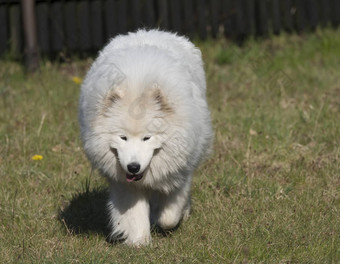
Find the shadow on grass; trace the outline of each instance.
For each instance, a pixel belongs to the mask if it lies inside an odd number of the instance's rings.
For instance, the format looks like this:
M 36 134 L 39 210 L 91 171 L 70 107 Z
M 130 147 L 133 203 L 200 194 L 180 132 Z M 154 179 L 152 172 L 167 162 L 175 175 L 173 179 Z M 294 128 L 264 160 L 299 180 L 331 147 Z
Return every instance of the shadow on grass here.
M 70 234 L 75 235 L 80 234 L 87 235 L 95 233 L 105 237 L 107 242 L 113 244 L 122 243 L 123 241 L 120 236 L 114 239 L 110 239 L 109 218 L 107 207 L 108 194 L 108 190 L 103 188 L 90 190 L 86 187 L 85 191 L 76 194 L 67 205 L 59 211 L 58 218 L 61 223 L 65 226 L 66 231 Z M 181 223 L 180 223 L 175 227 L 166 231 L 157 226 L 152 226 L 151 229 L 152 234 L 157 236 L 166 237 L 171 236 L 179 227 Z
M 108 191 L 107 189 L 96 189 L 90 190 L 86 189 L 85 191 L 77 194 L 72 198 L 68 205 L 61 209 L 58 215 L 58 218 L 63 224 L 67 230 L 68 233 L 75 234 L 85 234 L 96 233 L 105 236 L 107 240 L 109 233 L 108 222 L 109 220 L 108 213 L 106 205 L 107 205 Z

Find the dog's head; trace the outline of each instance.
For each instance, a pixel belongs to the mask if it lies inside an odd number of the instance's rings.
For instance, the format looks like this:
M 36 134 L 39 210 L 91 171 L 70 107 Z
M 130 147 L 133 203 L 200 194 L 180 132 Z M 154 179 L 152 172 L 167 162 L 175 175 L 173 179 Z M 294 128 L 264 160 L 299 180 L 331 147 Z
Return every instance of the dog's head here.
M 167 129 L 167 118 L 173 111 L 172 107 L 167 101 L 161 90 L 156 84 L 150 88 L 145 90 L 141 93 L 136 95 L 127 89 L 117 88 L 107 94 L 102 112 L 103 117 L 106 119 L 103 124 L 108 132 L 112 134 L 109 144 L 111 149 L 115 154 L 119 162 L 119 164 L 126 174 L 126 181 L 130 182 L 142 179 L 144 173 L 149 167 L 151 161 L 156 150 L 161 148 L 165 138 L 164 133 Z

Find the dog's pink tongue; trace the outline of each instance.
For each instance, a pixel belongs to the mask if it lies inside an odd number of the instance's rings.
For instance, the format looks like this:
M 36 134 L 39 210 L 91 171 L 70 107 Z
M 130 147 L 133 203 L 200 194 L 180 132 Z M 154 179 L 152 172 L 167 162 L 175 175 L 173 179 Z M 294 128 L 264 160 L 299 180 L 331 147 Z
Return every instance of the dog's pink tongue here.
M 135 176 L 134 175 L 126 174 L 126 178 L 127 182 L 131 182 L 135 180 Z
M 139 174 L 133 174 L 135 175 L 126 174 L 126 178 L 127 182 L 129 182 L 138 181 L 142 179 L 143 175 L 143 173 Z

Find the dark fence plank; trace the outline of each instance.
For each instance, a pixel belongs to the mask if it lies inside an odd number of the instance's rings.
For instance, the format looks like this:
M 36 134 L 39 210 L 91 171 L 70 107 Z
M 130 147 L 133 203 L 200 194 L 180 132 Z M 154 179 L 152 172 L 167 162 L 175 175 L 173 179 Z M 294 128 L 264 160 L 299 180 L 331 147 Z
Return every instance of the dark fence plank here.
M 22 53 L 23 47 L 22 29 L 21 18 L 20 6 L 18 5 L 10 5 L 9 9 L 10 36 L 9 42 L 10 46 L 10 53 L 15 57 L 20 57 Z
M 232 18 L 234 15 L 235 10 L 233 10 L 233 7 L 232 0 L 226 0 L 222 2 L 222 18 L 224 22 L 223 24 L 224 28 L 224 34 L 227 38 L 231 38 L 232 37 L 233 27 Z
M 168 1 L 166 0 L 159 0 L 157 1 L 158 7 L 158 11 L 157 26 L 158 26 L 162 29 L 169 29 L 169 18 L 168 5 Z
M 154 26 L 155 24 L 155 12 L 154 8 L 153 1 L 147 0 L 142 4 L 144 4 L 142 8 L 143 13 L 143 19 L 145 27 L 150 28 Z
M 150 28 L 154 26 L 156 21 L 155 16 L 155 12 L 153 4 L 153 1 L 145 0 L 134 0 L 130 2 L 132 6 L 131 10 L 132 26 L 130 30 L 134 31 L 138 29 L 139 28 Z
M 281 30 L 281 22 L 280 9 L 280 5 L 279 0 L 272 0 L 272 4 L 271 2 L 272 8 L 272 19 L 273 33 L 275 34 L 279 34 Z
M 256 27 L 255 20 L 255 1 L 253 0 L 246 0 L 244 1 L 245 9 L 245 31 L 246 35 L 249 36 L 255 34 L 255 25 Z
M 256 35 L 261 36 L 267 36 L 268 34 L 268 16 L 267 5 L 267 1 L 261 0 L 257 0 L 255 1 L 256 17 Z
M 196 3 L 197 9 L 198 23 L 198 27 L 199 37 L 202 39 L 206 39 L 207 37 L 207 24 L 206 13 L 207 7 L 206 9 L 206 4 L 205 0 L 197 0 L 197 5 Z
M 141 20 L 141 1 L 139 0 L 131 0 L 130 5 L 131 5 L 130 10 L 131 8 L 131 23 L 130 30 L 133 31 L 137 30 L 138 28 L 143 26 L 143 24 Z
M 181 6 L 179 7 L 183 7 L 183 32 L 185 32 L 189 37 L 193 37 L 195 32 L 195 21 L 194 4 L 192 0 L 185 0 L 187 1 L 183 1 Z
M 89 3 L 85 1 L 82 1 L 78 3 L 78 17 L 77 15 L 78 21 L 79 31 L 78 35 L 79 41 L 79 49 L 83 51 L 90 50 L 91 46 L 90 24 L 89 19 L 90 15 L 89 7 Z
M 118 30 L 118 28 L 116 20 L 117 7 L 116 2 L 115 0 L 106 0 L 104 3 L 104 8 L 105 32 L 105 38 L 108 39 L 113 37 L 117 34 Z
M 127 7 L 128 1 L 124 0 L 116 0 L 117 4 L 117 12 L 118 10 L 117 17 L 118 33 L 126 33 L 128 30 L 128 11 L 127 13 L 128 8 Z
M 76 5 L 76 1 L 70 1 L 66 2 L 64 7 L 65 13 L 65 31 L 66 45 L 67 49 L 72 50 L 72 51 L 77 49 L 78 47 L 78 36 L 77 31 L 78 33 L 77 24 L 77 16 Z
M 97 49 L 96 50 L 101 48 L 103 45 L 103 35 L 102 6 L 102 1 L 100 0 L 94 0 L 90 2 L 90 16 L 91 24 L 90 22 L 91 30 L 91 44 L 92 42 L 91 48 Z
M 306 27 L 306 17 L 305 10 L 305 0 L 296 0 L 296 28 L 298 32 L 302 32 Z
M 245 7 L 246 1 L 244 0 L 234 1 L 235 15 L 235 24 L 234 29 L 235 27 L 235 32 L 234 34 L 237 41 L 241 41 L 241 42 L 245 39 L 246 35 L 246 20 L 248 19 L 245 15 Z
M 7 6 L 5 5 L 0 5 L 0 45 L 0 55 L 1 55 L 6 52 L 8 47 L 7 47 L 9 36 L 8 31 L 8 27 Z
M 336 27 L 340 24 L 340 1 L 338 0 L 331 0 L 331 21 L 333 26 Z
M 239 31 L 238 18 L 239 15 L 238 10 L 238 6 L 239 2 L 236 0 L 231 0 L 231 8 L 230 17 L 231 27 L 230 29 L 231 35 L 230 37 L 235 40 L 237 39 Z
M 310 29 L 314 31 L 315 30 L 317 26 L 319 21 L 318 8 L 316 0 L 308 0 L 305 6 L 306 11 L 306 15 L 308 26 Z
M 63 16 L 62 3 L 60 2 L 52 2 L 50 6 L 50 12 L 49 14 L 51 22 L 51 30 L 50 34 L 51 38 L 51 48 L 53 52 L 58 52 L 62 50 L 64 45 L 64 39 L 63 20 Z
M 223 15 L 226 20 L 224 25 L 225 35 L 234 40 L 238 41 L 242 41 L 246 35 L 247 17 L 245 17 L 246 11 L 246 6 L 247 2 L 244 0 L 228 0 L 230 1 L 225 1 L 224 8 L 224 15 Z
M 292 4 L 292 0 L 281 0 L 281 6 L 282 8 L 284 29 L 288 32 L 292 32 L 294 28 L 292 10 L 293 6 Z
M 320 25 L 324 27 L 327 26 L 330 21 L 330 12 L 331 14 L 329 2 L 328 0 L 323 0 L 325 1 L 319 1 L 319 6 L 320 12 L 319 10 L 320 20 Z
M 39 48 L 42 53 L 46 53 L 50 52 L 50 40 L 49 38 L 50 34 L 49 25 L 49 8 L 47 3 L 45 2 L 41 2 L 43 3 L 38 3 L 36 7 L 37 25 L 37 32 L 38 42 Z
M 213 38 L 215 38 L 218 36 L 220 20 L 221 2 L 220 0 L 211 0 L 210 3 L 210 10 L 209 15 L 210 13 L 211 29 L 211 33 Z
M 171 28 L 173 31 L 181 33 L 182 32 L 181 17 L 181 9 L 180 0 L 172 0 L 170 1 L 169 2 L 170 10 L 171 24 Z M 193 17 L 190 18 L 193 19 Z

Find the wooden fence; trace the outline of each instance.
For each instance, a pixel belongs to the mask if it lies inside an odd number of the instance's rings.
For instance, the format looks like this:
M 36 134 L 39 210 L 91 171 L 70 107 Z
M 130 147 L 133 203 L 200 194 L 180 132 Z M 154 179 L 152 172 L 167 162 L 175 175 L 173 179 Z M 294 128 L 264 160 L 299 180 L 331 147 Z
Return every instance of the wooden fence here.
M 340 22 L 340 0 L 91 0 L 36 0 L 36 15 L 39 49 L 42 54 L 57 54 L 61 52 L 74 52 L 78 53 L 98 50 L 113 36 L 142 27 L 150 28 L 156 27 L 203 39 L 210 37 L 217 37 L 224 36 L 238 41 L 242 41 L 249 36 L 264 36 L 272 34 L 278 34 L 283 31 L 298 32 L 313 30 L 318 26 L 338 26 Z M 19 57 L 23 52 L 23 41 L 21 5 L 19 0 L 0 0 L 0 55 L 8 53 Z

